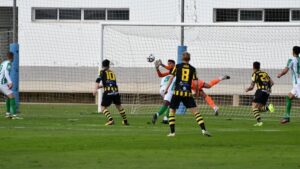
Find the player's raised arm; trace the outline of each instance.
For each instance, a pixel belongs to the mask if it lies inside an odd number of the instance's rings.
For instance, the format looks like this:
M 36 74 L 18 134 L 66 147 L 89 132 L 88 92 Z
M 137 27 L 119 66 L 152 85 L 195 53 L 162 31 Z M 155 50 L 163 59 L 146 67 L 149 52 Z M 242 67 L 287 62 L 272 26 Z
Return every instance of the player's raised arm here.
M 168 60 L 168 64 L 167 66 L 162 63 L 160 59 L 156 61 L 155 62 L 155 66 L 157 73 L 159 77 L 164 77 L 170 74 L 170 72 L 173 68 L 175 65 L 175 61 L 171 59 Z M 159 70 L 159 66 L 161 66 L 168 70 L 169 70 L 169 72 L 165 72 L 163 73 Z

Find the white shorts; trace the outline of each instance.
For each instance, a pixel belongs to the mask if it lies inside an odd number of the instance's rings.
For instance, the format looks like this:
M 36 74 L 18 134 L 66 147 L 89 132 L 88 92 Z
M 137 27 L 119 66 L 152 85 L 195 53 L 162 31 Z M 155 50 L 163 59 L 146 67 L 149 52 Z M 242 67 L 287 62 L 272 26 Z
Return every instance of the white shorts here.
M 164 96 L 165 91 L 165 87 L 161 87 L 160 90 L 160 94 L 163 98 L 165 100 L 169 102 L 171 102 L 171 101 L 173 94 L 173 90 L 170 89 L 172 88 L 169 88 L 168 93 L 165 95 Z
M 295 86 L 294 84 L 292 91 L 291 89 L 291 93 L 297 98 L 300 98 L 300 84 L 296 84 Z
M 0 85 L 0 92 L 1 92 L 5 95 L 7 96 L 8 95 L 12 94 L 13 92 L 11 89 L 10 90 L 6 84 L 4 85 Z

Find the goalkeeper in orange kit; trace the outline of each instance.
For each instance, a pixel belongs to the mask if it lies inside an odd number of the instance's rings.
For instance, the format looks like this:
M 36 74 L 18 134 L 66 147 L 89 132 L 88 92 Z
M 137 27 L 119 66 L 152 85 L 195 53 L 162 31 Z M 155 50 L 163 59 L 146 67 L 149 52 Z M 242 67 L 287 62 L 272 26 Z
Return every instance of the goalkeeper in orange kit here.
M 218 110 L 219 109 L 215 104 L 211 97 L 204 92 L 203 89 L 203 88 L 207 88 L 208 89 L 216 85 L 223 80 L 231 79 L 230 78 L 230 76 L 226 75 L 225 76 L 216 78 L 212 80 L 208 83 L 207 83 L 202 80 L 198 80 L 198 86 L 199 92 L 199 96 L 201 96 L 206 102 L 214 111 L 216 116 L 218 116 L 219 113 Z M 196 91 L 195 86 L 196 86 L 195 83 L 192 83 L 192 90 L 195 91 Z

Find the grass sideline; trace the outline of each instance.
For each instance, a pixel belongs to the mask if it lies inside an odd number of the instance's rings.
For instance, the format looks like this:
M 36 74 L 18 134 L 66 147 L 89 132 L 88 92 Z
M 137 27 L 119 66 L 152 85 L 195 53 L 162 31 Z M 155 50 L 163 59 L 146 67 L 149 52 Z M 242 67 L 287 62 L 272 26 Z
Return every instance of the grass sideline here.
M 43 169 L 122 169 L 126 168 L 133 169 L 175 169 L 183 168 L 192 169 L 196 168 L 211 169 L 272 169 L 277 168 L 300 169 L 300 127 L 300 118 L 292 118 L 292 123 L 287 125 L 279 125 L 278 118 L 270 117 L 265 119 L 264 127 L 252 127 L 255 121 L 251 118 L 232 119 L 230 120 L 226 117 L 216 117 L 208 115 L 204 116 L 208 129 L 214 136 L 210 138 L 202 136 L 192 115 L 176 116 L 176 138 L 166 138 L 169 131 L 168 126 L 159 123 L 155 126 L 147 124 L 151 119 L 151 115 L 127 114 L 131 126 L 122 126 L 120 116 L 114 113 L 113 116 L 117 122 L 115 126 L 104 126 L 105 117 L 94 112 L 97 107 L 93 105 L 22 105 L 22 111 L 24 115 L 24 120 L 11 120 L 5 119 L 3 114 L 0 118 L 0 169 L 7 169 L 17 168 L 22 169 L 32 169 L 36 168 Z

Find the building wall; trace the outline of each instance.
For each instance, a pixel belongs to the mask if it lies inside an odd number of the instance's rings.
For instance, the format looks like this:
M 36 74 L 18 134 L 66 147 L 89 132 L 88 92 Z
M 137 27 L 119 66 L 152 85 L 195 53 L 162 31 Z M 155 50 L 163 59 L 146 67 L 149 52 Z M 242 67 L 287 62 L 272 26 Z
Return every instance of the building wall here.
M 130 8 L 130 22 L 175 22 L 178 17 L 174 14 L 178 8 L 178 6 L 173 4 L 171 0 L 167 0 L 154 2 L 149 0 L 112 0 L 108 1 L 88 0 L 74 0 L 70 1 L 52 0 L 23 0 L 19 2 L 20 11 L 19 16 L 20 21 L 19 40 L 21 46 L 20 51 L 21 56 L 20 64 L 24 66 L 96 66 L 99 64 L 100 56 L 100 41 L 101 31 L 99 21 L 91 21 L 87 22 L 83 21 L 72 21 L 44 22 L 32 21 L 31 11 L 33 7 L 83 8 Z
M 98 66 L 100 58 L 100 41 L 101 37 L 100 22 L 96 21 L 92 22 L 76 21 L 43 22 L 33 21 L 31 13 L 33 7 L 84 8 L 130 8 L 130 22 L 140 22 L 169 23 L 180 22 L 180 6 L 179 1 L 169 0 L 160 1 L 142 0 L 112 0 L 108 1 L 88 0 L 72 0 L 67 1 L 55 0 L 23 0 L 18 2 L 19 10 L 19 41 L 21 46 L 20 50 L 21 56 L 20 64 L 24 66 Z M 220 8 L 293 8 L 300 7 L 299 0 L 254 0 L 250 1 L 244 0 L 229 0 L 225 1 L 215 0 L 186 0 L 185 17 L 186 22 L 213 23 L 213 8 Z M 11 5 L 13 0 L 1 0 L 0 6 Z
M 195 22 L 195 18 L 197 18 L 197 22 L 204 23 L 212 23 L 213 21 L 213 9 L 216 8 L 300 8 L 300 1 L 298 0 L 223 0 L 225 1 L 219 0 L 188 0 L 190 1 L 186 1 L 186 21 L 189 22 Z M 195 2 L 196 4 L 196 11 L 195 8 Z

